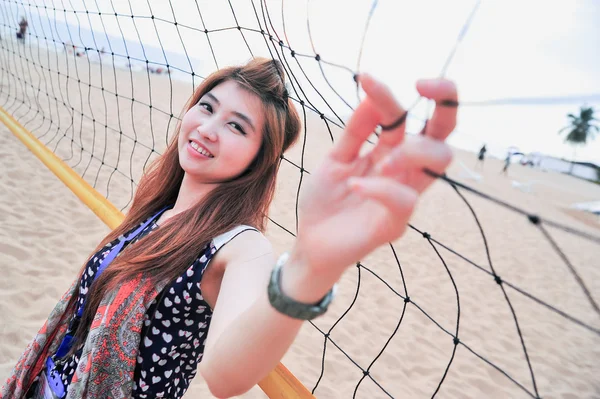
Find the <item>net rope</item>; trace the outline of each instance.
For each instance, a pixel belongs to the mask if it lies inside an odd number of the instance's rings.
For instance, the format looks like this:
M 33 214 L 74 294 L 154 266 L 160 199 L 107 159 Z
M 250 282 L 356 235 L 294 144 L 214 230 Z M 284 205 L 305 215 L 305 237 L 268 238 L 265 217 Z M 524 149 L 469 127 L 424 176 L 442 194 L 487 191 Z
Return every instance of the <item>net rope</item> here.
M 285 23 L 290 20 L 281 1 L 281 30 L 273 21 L 273 6 L 262 0 L 245 1 L 243 14 L 237 10 L 242 2 L 228 1 L 232 24 L 213 28 L 199 0 L 191 2 L 198 24 L 194 26 L 179 22 L 173 3 L 169 1 L 170 15 L 155 14 L 149 0 L 142 6 L 129 0 L 116 7 L 114 0 L 82 3 L 69 0 L 38 2 L 2 0 L 0 4 L 0 104 L 99 191 L 124 211 L 130 204 L 138 181 L 144 169 L 167 145 L 174 127 L 180 119 L 174 96 L 175 79 L 191 82 L 189 96 L 206 75 L 194 70 L 194 43 L 183 39 L 194 33 L 205 40 L 208 52 L 200 55 L 214 63 L 213 70 L 222 66 L 214 37 L 232 32 L 240 36 L 249 57 L 260 54 L 260 49 L 283 64 L 288 80 L 290 97 L 298 106 L 304 123 L 298 158 L 282 156 L 281 161 L 300 173 L 295 194 L 295 225 L 291 226 L 273 216 L 269 218 L 274 227 L 294 237 L 298 221 L 298 201 L 305 175 L 311 175 L 304 158 L 308 150 L 309 120 L 314 115 L 324 125 L 330 141 L 334 143 L 335 129 L 344 129 L 346 112 L 353 109 L 353 100 L 338 90 L 331 74 L 343 74 L 354 80 L 360 68 L 364 45 L 372 16 L 377 12 L 377 1 L 369 3 L 355 69 L 326 59 L 317 50 L 311 28 L 311 10 L 316 8 L 307 0 L 306 28 L 312 49 L 311 53 L 297 51 L 289 41 Z M 600 308 L 590 289 L 555 237 L 554 231 L 568 233 L 595 245 L 600 244 L 600 237 L 532 213 L 448 176 L 425 171 L 447 184 L 463 203 L 479 232 L 486 260 L 481 262 L 453 248 L 435 235 L 410 224 L 408 234 L 420 234 L 438 259 L 453 290 L 456 312 L 453 325 L 440 323 L 411 295 L 395 243 L 388 244 L 395 261 L 402 288 L 396 288 L 377 273 L 375 268 L 361 261 L 356 264 L 356 285 L 353 301 L 327 329 L 317 322 L 310 323 L 323 337 L 320 370 L 315 381 L 303 381 L 316 395 L 320 386 L 326 382 L 326 357 L 331 350 L 339 351 L 362 375 L 356 383 L 353 396 L 358 396 L 361 385 L 368 379 L 387 397 L 396 396 L 372 370 L 400 330 L 409 308 L 419 312 L 447 336 L 452 345 L 445 364 L 439 368 L 439 381 L 429 396 L 435 397 L 442 389 L 460 347 L 502 375 L 530 398 L 542 397 L 528 347 L 514 303 L 514 296 L 521 296 L 599 338 L 598 325 L 571 313 L 504 278 L 495 266 L 483 224 L 471 202 L 477 197 L 519 215 L 539 231 L 539 239 L 546 240 L 572 276 L 596 316 L 600 316 Z M 471 343 L 461 339 L 461 298 L 454 272 L 447 262 L 449 257 L 459 259 L 485 275 L 500 290 L 511 315 L 529 376 L 528 381 L 516 377 L 505 367 L 499 366 Z M 396 325 L 370 362 L 358 362 L 336 340 L 334 334 L 358 301 L 365 274 L 373 277 L 394 296 L 402 301 Z M 500 104 L 539 104 L 600 98 L 594 95 L 548 98 L 505 98 L 461 103 L 461 107 L 481 107 Z M 476 1 L 441 69 L 440 75 L 444 77 L 482 2 Z M 164 24 L 175 28 L 182 52 L 177 62 L 168 62 L 174 55 L 160 39 Z M 137 26 L 143 23 L 153 25 L 159 49 L 151 55 L 144 45 L 146 41 Z M 146 74 L 147 93 L 140 97 L 138 88 L 134 88 L 134 74 Z M 116 22 L 122 43 L 117 46 L 104 21 Z M 24 39 L 14 39 L 23 16 L 28 22 Z M 425 125 L 428 118 L 420 119 L 411 113 L 418 101 L 402 117 L 400 124 L 413 117 Z M 116 181 L 125 182 L 129 192 L 113 194 Z M 155 106 L 157 95 L 168 98 L 169 107 Z M 119 74 L 129 74 L 130 91 L 118 79 Z M 133 121 L 143 112 L 149 122 L 141 127 Z M 136 36 L 127 40 L 123 28 L 126 23 Z M 73 15 L 77 25 L 56 22 Z M 142 128 L 151 132 L 148 140 L 140 136 Z M 316 83 L 315 66 L 323 82 Z M 140 49 L 129 48 L 135 38 Z M 102 99 L 100 108 L 95 106 L 98 95 Z M 165 75 L 159 83 L 155 75 Z M 377 143 L 376 133 L 369 142 Z M 361 97 L 356 84 L 357 101 Z

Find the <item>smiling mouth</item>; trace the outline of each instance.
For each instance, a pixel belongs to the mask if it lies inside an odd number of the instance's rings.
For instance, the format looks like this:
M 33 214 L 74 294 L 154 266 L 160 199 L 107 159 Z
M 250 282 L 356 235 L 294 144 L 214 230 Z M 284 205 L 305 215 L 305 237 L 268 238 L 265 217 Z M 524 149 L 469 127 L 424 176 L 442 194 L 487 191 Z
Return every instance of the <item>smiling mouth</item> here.
M 205 156 L 210 158 L 214 158 L 214 155 L 213 155 L 202 147 L 197 143 L 193 141 L 190 141 L 189 143 L 191 147 L 199 153 Z

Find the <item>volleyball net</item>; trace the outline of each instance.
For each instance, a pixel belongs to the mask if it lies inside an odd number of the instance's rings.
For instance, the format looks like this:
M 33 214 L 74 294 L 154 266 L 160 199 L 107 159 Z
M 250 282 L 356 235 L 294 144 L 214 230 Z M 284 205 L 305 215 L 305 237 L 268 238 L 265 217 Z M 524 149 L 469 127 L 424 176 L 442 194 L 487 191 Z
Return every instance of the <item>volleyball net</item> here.
M 277 194 L 271 211 L 268 235 L 277 249 L 290 247 L 296 232 L 298 196 L 321 158 L 342 133 L 346 120 L 361 98 L 353 77 L 377 57 L 367 39 L 386 6 L 375 1 L 352 3 L 281 2 L 256 0 L 219 2 L 180 0 L 176 2 L 109 0 L 32 2 L 1 0 L 0 5 L 0 106 L 120 211 L 126 211 L 145 167 L 164 151 L 191 93 L 208 74 L 223 66 L 243 63 L 257 55 L 279 60 L 285 69 L 290 95 L 304 123 L 299 144 L 282 157 Z M 544 320 L 579 331 L 583 345 L 600 342 L 598 285 L 590 280 L 589 264 L 581 264 L 583 254 L 568 250 L 575 247 L 597 254 L 600 237 L 593 227 L 546 218 L 534 205 L 528 208 L 513 204 L 506 195 L 453 177 L 451 169 L 431 190 L 444 199 L 425 207 L 439 216 L 439 206 L 460 214 L 460 224 L 437 235 L 443 221 L 417 217 L 402 240 L 380 249 L 345 275 L 342 285 L 347 301 L 335 304 L 328 314 L 312 322 L 301 349 L 295 345 L 283 361 L 315 396 L 329 397 L 460 397 L 463 384 L 482 384 L 481 391 L 499 387 L 496 395 L 541 398 L 561 373 L 552 368 L 564 358 L 547 365 L 541 359 L 547 356 L 530 331 L 544 330 Z M 471 1 L 455 25 L 454 34 L 444 36 L 446 51 L 429 60 L 429 75 L 446 75 L 481 6 L 479 1 Z M 517 265 L 548 261 L 548 275 L 541 276 L 513 270 L 505 277 L 505 260 L 516 257 L 526 259 Z M 425 100 L 411 107 L 406 122 L 409 134 L 421 131 L 431 109 Z M 382 44 L 397 76 L 416 57 L 399 59 L 394 37 Z M 466 317 L 463 309 L 477 307 L 469 296 L 475 288 L 490 291 L 478 309 L 489 324 L 471 325 L 467 321 L 479 318 L 474 310 Z M 494 229 L 496 218 L 509 221 L 514 231 L 513 247 L 498 246 L 495 237 L 513 234 Z M 490 350 L 488 339 L 503 330 L 502 346 L 515 357 L 508 360 Z M 547 283 L 566 284 L 563 292 L 572 299 L 551 296 L 537 287 Z M 463 107 L 486 107 L 498 103 L 522 103 L 523 99 L 464 102 Z M 544 256 L 527 251 L 528 240 L 546 242 Z M 465 371 L 485 370 L 478 381 L 468 381 Z M 465 242 L 478 242 L 475 254 Z M 346 18 L 352 22 L 346 28 L 337 24 Z M 569 282 L 557 280 L 549 274 L 556 273 Z M 589 380 L 589 392 L 600 388 Z M 355 314 L 371 315 L 366 322 Z M 368 145 L 378 142 L 374 132 Z

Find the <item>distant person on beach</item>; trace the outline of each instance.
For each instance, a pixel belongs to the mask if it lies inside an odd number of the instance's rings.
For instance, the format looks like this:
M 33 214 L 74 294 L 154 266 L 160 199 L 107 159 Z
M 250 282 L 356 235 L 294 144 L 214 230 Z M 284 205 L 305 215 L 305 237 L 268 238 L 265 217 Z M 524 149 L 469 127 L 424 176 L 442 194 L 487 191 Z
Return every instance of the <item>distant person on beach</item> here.
M 73 54 L 76 50 L 77 47 L 76 46 L 71 43 L 73 42 L 68 41 L 64 43 L 65 49 L 65 51 L 69 54 Z
M 485 156 L 485 152 L 486 154 L 487 150 L 485 143 L 480 149 L 478 155 L 478 160 L 476 165 L 482 167 L 484 162 Z
M 147 69 L 150 73 L 159 74 L 170 74 L 170 70 L 166 68 L 159 66 L 156 67 L 148 66 Z
M 378 248 L 403 236 L 420 195 L 436 180 L 423 169 L 442 175 L 452 160 L 452 151 L 445 141 L 455 127 L 458 101 L 455 84 L 445 79 L 418 80 L 417 93 L 437 104 L 423 135 L 405 135 L 406 110 L 397 102 L 388 86 L 363 73 L 356 78 L 365 93 L 333 147 L 312 171 L 299 200 L 297 232 L 288 250 L 279 256 L 264 233 L 269 221 L 269 207 L 278 187 L 276 180 L 283 155 L 298 140 L 302 128 L 300 116 L 286 88 L 284 68 L 279 61 L 255 57 L 245 65 L 222 68 L 203 79 L 189 99 L 167 148 L 143 173 L 124 221 L 104 238 L 81 266 L 72 284 L 17 363 L 0 392 L 0 399 L 103 399 L 182 398 L 197 372 L 215 397 L 227 398 L 244 394 L 268 375 L 286 354 L 303 325 L 326 312 L 335 294 L 334 286 L 345 272 Z M 365 153 L 362 149 L 376 127 L 385 127 L 372 151 Z M 39 294 L 33 277 L 30 292 Z
M 507 171 L 509 166 L 510 166 L 511 160 L 511 154 L 512 153 L 508 152 L 506 157 L 504 161 L 504 164 L 502 172 L 505 175 L 507 175 Z
M 19 24 L 19 30 L 16 34 L 17 38 L 23 40 L 25 39 L 26 31 L 27 31 L 28 23 L 25 17 L 22 17 L 22 18 Z

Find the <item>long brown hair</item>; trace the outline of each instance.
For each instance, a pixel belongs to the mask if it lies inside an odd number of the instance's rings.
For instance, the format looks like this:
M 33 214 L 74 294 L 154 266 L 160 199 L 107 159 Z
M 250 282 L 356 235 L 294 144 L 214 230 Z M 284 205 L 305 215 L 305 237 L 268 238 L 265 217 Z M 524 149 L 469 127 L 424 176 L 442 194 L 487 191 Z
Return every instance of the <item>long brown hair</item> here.
M 201 250 L 215 237 L 241 224 L 251 225 L 263 231 L 266 225 L 268 209 L 273 198 L 280 157 L 298 138 L 301 125 L 298 114 L 287 94 L 282 66 L 279 62 L 261 58 L 255 58 L 245 65 L 221 69 L 208 76 L 196 90 L 184 108 L 184 113 L 197 104 L 202 96 L 223 82 L 232 80 L 261 99 L 265 118 L 262 144 L 256 157 L 245 172 L 235 178 L 220 184 L 203 199 L 189 209 L 171 218 L 169 222 L 144 238 L 143 245 L 128 246 L 93 283 L 88 291 L 83 315 L 75 334 L 70 353 L 74 353 L 78 345 L 84 340 L 102 298 L 121 283 L 142 274 L 150 278 L 153 283 L 172 281 L 181 275 L 199 255 Z M 133 228 L 161 209 L 175 203 L 184 174 L 179 162 L 178 145 L 180 122 L 176 128 L 174 136 L 164 154 L 152 164 L 140 180 L 131 208 L 121 225 L 106 236 L 94 252 Z M 79 290 L 78 286 L 67 308 L 73 312 Z

